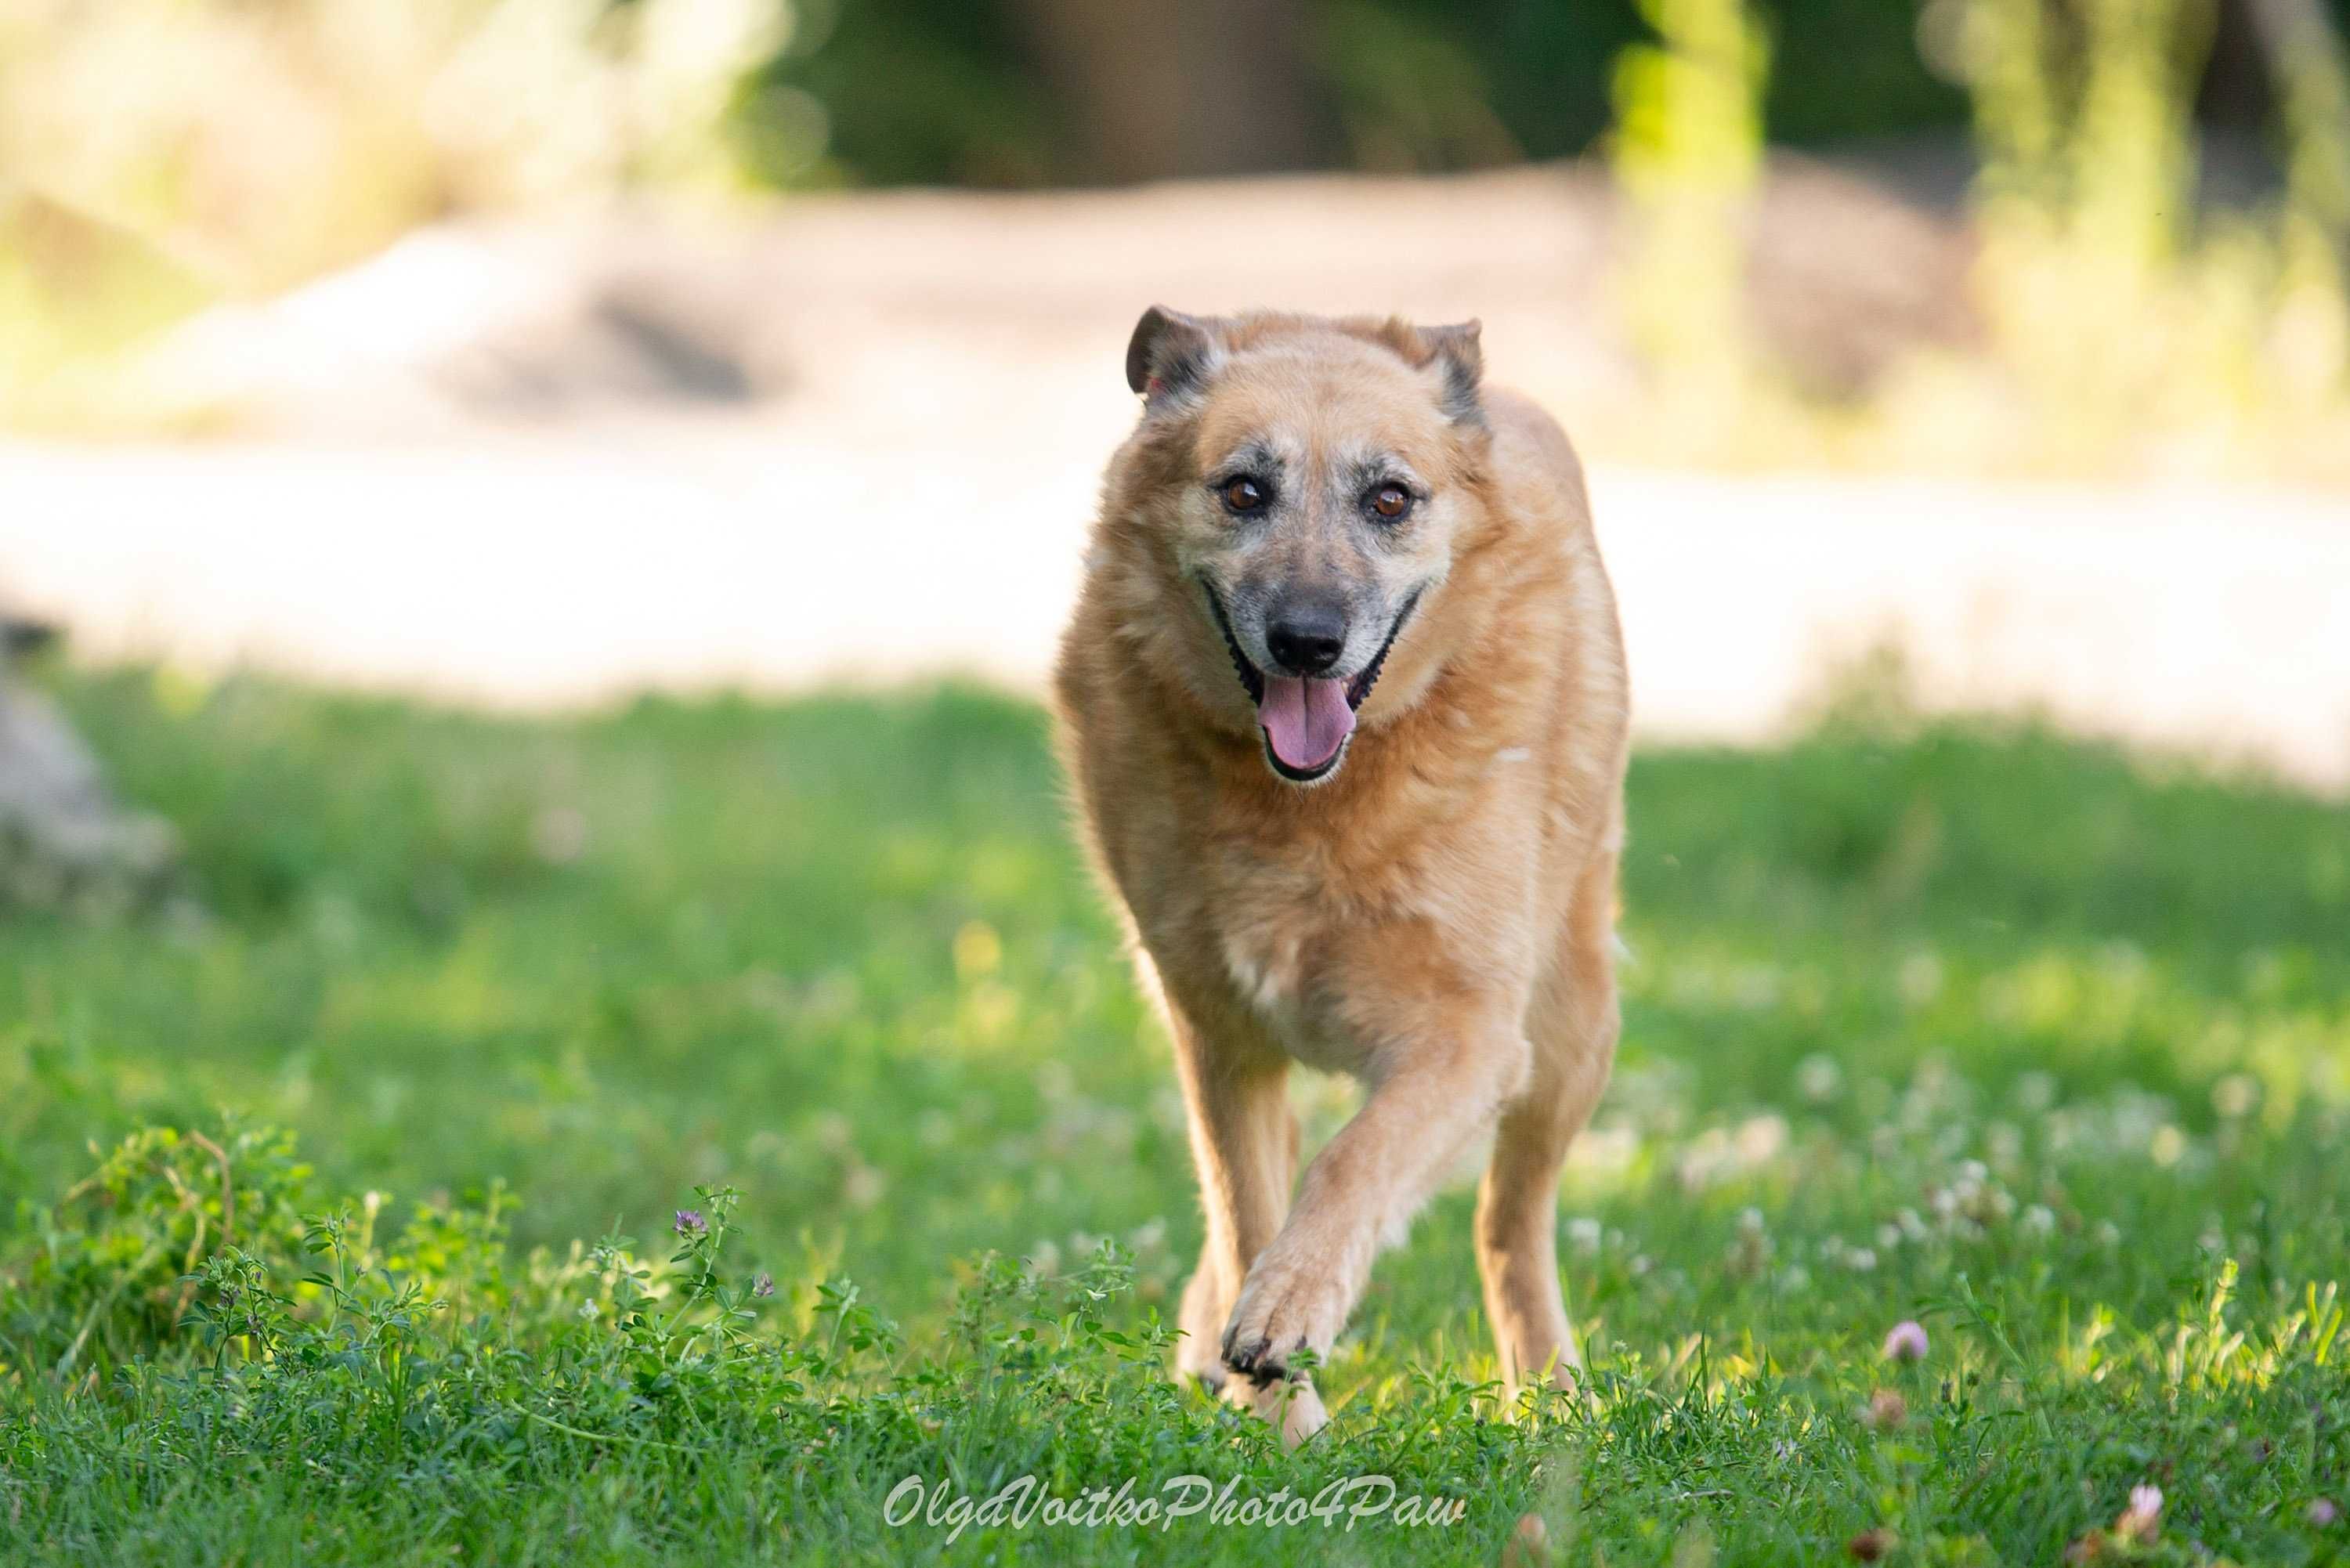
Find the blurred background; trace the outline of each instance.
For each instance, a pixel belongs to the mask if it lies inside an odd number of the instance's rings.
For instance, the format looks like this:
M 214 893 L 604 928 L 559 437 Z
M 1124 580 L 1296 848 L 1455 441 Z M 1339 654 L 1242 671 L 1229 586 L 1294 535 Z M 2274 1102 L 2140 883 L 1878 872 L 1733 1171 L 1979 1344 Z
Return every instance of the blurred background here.
M 1073 587 L 1103 462 L 1135 421 L 1121 355 L 1148 304 L 1482 317 L 1490 373 L 1545 400 L 1583 446 L 1635 679 L 1624 1059 L 1571 1179 L 1575 1296 L 1660 1366 L 1775 1311 L 1785 1363 L 1870 1364 L 1890 1297 L 1800 1285 L 1860 1270 L 1922 1302 L 1959 1266 L 2015 1281 L 2041 1322 L 2106 1302 L 2159 1344 L 2206 1310 L 2194 1260 L 2223 1243 L 2271 1294 L 2338 1268 L 2350 1069 L 2350 0 L 0 0 L 0 1341 L 130 1359 L 176 1334 L 179 1278 L 218 1236 L 142 1127 L 215 1127 L 246 1195 L 312 1172 L 257 1128 L 296 1132 L 327 1191 L 477 1214 L 553 1253 L 618 1223 L 660 1238 L 694 1183 L 740 1182 L 758 1265 L 804 1283 L 841 1266 L 910 1316 L 943 1310 L 942 1260 L 996 1246 L 1050 1266 L 1121 1237 L 1157 1303 L 1180 1286 L 1196 1212 L 1164 1050 L 1073 848 L 1036 693 Z M 1466 1197 L 1383 1280 L 1356 1381 L 1486 1342 L 1459 1289 Z M 89 1196 L 92 1153 L 118 1140 L 183 1231 L 152 1248 Z M 1916 1247 L 1920 1191 L 1964 1191 L 1999 1224 Z M 1992 1260 L 2061 1232 L 2074 1295 Z M 1346 1114 L 1344 1086 L 1300 1087 L 1315 1135 Z M 1778 1262 L 1742 1210 L 1787 1226 Z
M 152 661 L 202 681 L 238 668 L 496 706 L 565 707 L 650 689 L 772 691 L 961 672 L 1033 691 L 1068 597 L 1100 463 L 1132 420 L 1119 350 L 1147 303 L 1482 317 L 1492 374 L 1537 393 L 1579 436 L 1626 610 L 1644 734 L 1756 742 L 1786 733 L 1851 668 L 1893 659 L 1908 700 L 1930 708 L 2030 710 L 2078 731 L 2254 764 L 2326 789 L 2350 783 L 2350 86 L 2344 0 L 1212 0 L 1141 9 L 1094 0 L 6 0 L 0 48 L 0 604 L 89 659 Z

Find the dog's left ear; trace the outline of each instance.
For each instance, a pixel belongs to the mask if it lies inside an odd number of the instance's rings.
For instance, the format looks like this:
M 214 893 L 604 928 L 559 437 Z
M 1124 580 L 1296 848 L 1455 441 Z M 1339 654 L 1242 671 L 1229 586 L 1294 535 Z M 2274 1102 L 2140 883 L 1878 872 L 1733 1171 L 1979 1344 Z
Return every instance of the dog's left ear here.
M 1459 424 L 1482 425 L 1483 412 L 1480 392 L 1482 366 L 1481 341 L 1482 322 L 1474 318 L 1460 324 L 1419 328 L 1419 337 L 1429 356 L 1424 363 L 1436 369 L 1440 378 L 1440 404 L 1449 419 Z

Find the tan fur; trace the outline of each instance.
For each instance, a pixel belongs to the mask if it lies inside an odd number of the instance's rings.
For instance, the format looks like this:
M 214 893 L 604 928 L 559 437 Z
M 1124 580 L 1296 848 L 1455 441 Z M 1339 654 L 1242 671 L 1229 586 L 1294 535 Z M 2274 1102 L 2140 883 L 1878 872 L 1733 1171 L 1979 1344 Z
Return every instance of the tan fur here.
M 1476 1209 L 1476 1251 L 1505 1376 L 1570 1381 L 1579 1363 L 1555 1265 L 1555 1195 L 1561 1159 L 1606 1084 L 1617 1041 L 1613 918 L 1627 728 L 1627 681 L 1613 599 L 1593 536 L 1580 466 L 1563 431 L 1527 399 L 1487 389 L 1479 419 L 1447 417 L 1439 340 L 1405 324 L 1258 316 L 1206 324 L 1197 385 L 1154 389 L 1140 426 L 1110 462 L 1084 586 L 1055 671 L 1063 749 L 1093 852 L 1128 918 L 1145 984 L 1164 999 L 1206 1213 L 1206 1245 L 1182 1302 L 1180 1367 L 1253 1402 L 1300 1439 L 1321 1424 L 1320 1401 L 1284 1364 L 1300 1345 L 1326 1354 L 1365 1286 L 1376 1248 L 1399 1235 L 1447 1167 L 1489 1128 L 1498 1135 Z M 1277 444 L 1310 472 L 1330 456 L 1364 448 L 1397 452 L 1430 486 L 1419 535 L 1348 569 L 1427 582 L 1358 717 L 1342 767 L 1311 788 L 1277 778 L 1195 576 L 1228 568 L 1230 522 L 1202 498 L 1212 464 L 1247 440 Z M 1295 1183 L 1298 1137 L 1284 1085 L 1293 1060 L 1356 1075 L 1368 1087 L 1364 1105 Z M 1266 537 L 1246 567 L 1306 572 L 1338 545 Z

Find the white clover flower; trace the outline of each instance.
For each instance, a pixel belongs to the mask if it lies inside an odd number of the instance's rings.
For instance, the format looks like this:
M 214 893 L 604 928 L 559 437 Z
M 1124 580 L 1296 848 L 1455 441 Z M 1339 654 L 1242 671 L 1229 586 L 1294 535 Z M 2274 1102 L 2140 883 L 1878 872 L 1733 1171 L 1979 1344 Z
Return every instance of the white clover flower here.
M 1796 1080 L 1798 1088 L 1806 1099 L 1816 1103 L 1833 1099 L 1841 1085 L 1843 1074 L 1840 1067 L 1834 1058 L 1822 1054 L 1814 1054 L 1804 1058 L 1797 1066 Z
M 1904 1237 L 1901 1230 L 1895 1224 L 1888 1222 L 1878 1225 L 1876 1235 L 1878 1251 L 1889 1252 L 1898 1249 Z
M 2233 1074 L 2220 1079 L 2211 1089 L 2211 1101 L 2214 1108 L 2222 1118 L 2234 1119 L 2247 1116 L 2259 1102 L 2261 1085 L 2255 1078 L 2244 1074 Z
M 843 1183 L 843 1197 L 849 1205 L 859 1210 L 870 1208 L 880 1199 L 886 1190 L 886 1178 L 875 1168 L 858 1163 L 849 1170 Z
M 2133 1487 L 2129 1494 L 2128 1505 L 2116 1521 L 2114 1529 L 2116 1534 L 2133 1538 L 2142 1542 L 2151 1543 L 2159 1533 L 2159 1522 L 2164 1501 L 2163 1493 L 2159 1488 L 2149 1483 Z
M 2034 1203 L 2022 1211 L 2020 1220 L 2020 1228 L 2028 1234 L 2036 1237 L 2045 1237 L 2053 1233 L 2055 1228 L 2056 1218 L 2053 1210 L 2044 1205 Z
M 1597 1253 L 1601 1248 L 1603 1238 L 1602 1226 L 1596 1219 L 1586 1217 L 1575 1217 L 1568 1220 L 1565 1228 L 1569 1241 L 1578 1252 L 1587 1255 Z
M 1877 1265 L 1877 1257 L 1874 1249 L 1867 1247 L 1852 1248 L 1846 1255 L 1845 1262 L 1846 1266 L 1855 1272 L 1873 1272 Z

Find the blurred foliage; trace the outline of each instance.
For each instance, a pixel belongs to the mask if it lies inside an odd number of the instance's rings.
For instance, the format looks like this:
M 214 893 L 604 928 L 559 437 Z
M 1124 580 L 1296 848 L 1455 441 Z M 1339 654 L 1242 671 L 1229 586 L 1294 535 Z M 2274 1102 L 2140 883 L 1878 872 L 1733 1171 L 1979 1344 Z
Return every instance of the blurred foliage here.
M 1306 0 L 1320 62 L 1347 134 L 1335 161 L 1374 171 L 1444 171 L 1590 151 L 1611 124 L 1611 72 L 1621 50 L 1656 37 L 1657 21 L 1641 0 Z M 821 174 L 858 183 L 1030 184 L 1067 180 L 1084 168 L 1085 127 L 1055 117 L 1051 85 L 1003 5 L 941 0 L 803 0 L 794 35 L 744 100 L 754 130 L 775 88 L 796 88 L 821 107 L 829 129 L 818 154 L 802 141 L 763 167 L 788 180 Z M 1770 33 L 1784 68 L 1772 78 L 1764 108 L 1772 139 L 1801 145 L 1964 125 L 1965 96 L 1932 73 L 1916 47 L 1914 6 L 1875 0 L 1784 0 L 1769 14 Z M 787 110 L 795 124 L 809 124 L 804 105 Z
M 2350 88 L 2339 41 L 2350 0 L 2248 0 L 2269 36 L 2260 78 L 2282 180 L 2265 206 L 2219 210 L 2203 200 L 2194 117 L 2220 0 L 1293 0 L 1305 34 L 1305 78 L 1325 163 L 1382 171 L 1441 171 L 1605 150 L 1630 201 L 1614 325 L 1650 379 L 1600 444 L 1669 431 L 1673 461 L 2044 472 L 2220 472 L 2338 481 L 2350 470 L 2345 248 L 2350 242 Z M 937 182 L 997 188 L 1063 184 L 1117 171 L 1067 76 L 1117 22 L 1101 0 L 21 0 L 0 14 L 0 424 L 138 424 L 104 357 L 209 299 L 262 295 L 373 251 L 415 225 L 466 212 L 536 211 L 653 186 L 669 192 Z M 1749 328 L 1750 238 L 1765 146 L 1964 133 L 1978 144 L 1979 345 L 1919 358 L 1838 405 L 1759 357 Z M 1198 87 L 1227 42 L 1197 24 L 1166 69 Z M 1133 79 L 1122 57 L 1087 101 Z
M 1024 57 L 1003 5 L 959 0 L 799 0 L 786 44 L 754 74 L 737 101 L 735 122 L 757 176 L 774 184 L 944 184 L 1006 187 L 1044 183 L 1050 179 L 1056 131 L 1045 87 Z
M 735 181 L 735 162 L 723 130 L 737 81 L 783 37 L 785 0 L 272 0 L 13 1 L 0 17 L 0 421 L 56 424 L 77 388 L 53 377 L 213 296 L 264 294 L 373 252 L 414 225 L 454 213 L 561 203 L 644 182 L 687 187 Z
M 1935 0 L 1924 16 L 1937 53 L 1970 90 L 1979 167 L 1970 201 L 1977 245 L 1971 288 L 1985 340 L 1966 353 L 1917 353 L 1867 399 L 1845 409 L 1814 405 L 1780 368 L 1762 362 L 1745 320 L 1752 194 L 1767 118 L 1755 112 L 1756 78 L 1767 68 L 1760 21 L 1740 0 L 1648 0 L 1664 44 L 1627 48 L 1617 72 L 1618 119 L 1611 161 L 1632 216 L 1618 264 L 1624 329 L 1650 381 L 1631 424 L 1666 431 L 1674 462 L 1851 463 L 1905 470 L 2093 474 L 2215 474 L 2337 483 L 2350 476 L 2350 295 L 2343 272 L 2350 232 L 2350 74 L 2318 8 L 2302 6 L 2279 89 L 2282 190 L 2250 208 L 2205 202 L 2194 108 L 2213 38 L 2217 0 Z
M 2318 91 L 2342 97 L 2339 62 L 2322 37 L 2307 41 L 2293 75 L 2300 110 L 2284 119 L 2288 189 L 2273 205 L 2247 213 L 2199 216 L 2191 104 L 2211 39 L 2213 0 L 2092 0 L 2068 19 L 2023 0 L 1974 0 L 1961 38 L 1984 166 L 1979 186 L 1981 291 L 2007 384 L 1980 402 L 1988 416 L 1997 398 L 2007 436 L 2053 467 L 2074 468 L 2101 455 L 2127 454 L 2153 467 L 2200 466 L 2203 452 L 2245 452 L 2264 468 L 2312 449 L 2350 450 L 2345 348 L 2350 347 L 2350 300 L 2343 287 L 2339 185 L 2318 171 L 2339 167 L 2345 122 L 2320 120 L 2307 100 Z
M 1628 47 L 1618 58 L 1615 77 L 1617 119 L 1610 162 L 1627 205 L 1628 243 L 1619 282 L 1626 328 L 1636 348 L 1661 369 L 1682 438 L 1711 442 L 1692 422 L 1728 416 L 1742 404 L 1751 354 L 1745 333 L 1745 258 L 1735 238 L 1745 232 L 1763 169 L 1763 128 L 1759 91 L 1769 77 L 1769 48 L 1763 31 L 1742 0 L 1643 0 L 1643 9 L 1664 42 Z
M 266 288 L 366 253 L 416 222 L 455 211 L 557 201 L 638 179 L 685 183 L 725 175 L 714 134 L 739 77 L 783 36 L 783 0 L 317 0 L 265 4 L 125 0 L 98 7 L 66 0 L 20 0 L 0 22 L 0 184 L 30 189 L 135 231 L 234 291 Z

